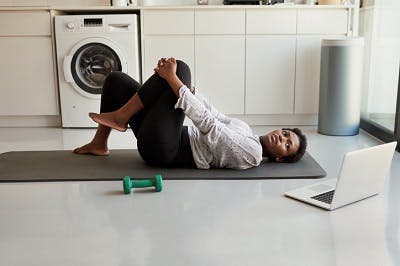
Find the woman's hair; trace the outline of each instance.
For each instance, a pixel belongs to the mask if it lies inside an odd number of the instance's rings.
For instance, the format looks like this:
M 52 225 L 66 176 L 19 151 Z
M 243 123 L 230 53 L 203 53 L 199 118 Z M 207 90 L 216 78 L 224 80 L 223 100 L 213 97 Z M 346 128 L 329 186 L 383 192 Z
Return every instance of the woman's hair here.
M 289 163 L 294 163 L 300 160 L 303 156 L 306 150 L 307 144 L 307 139 L 306 137 L 299 128 L 282 128 L 282 130 L 289 130 L 296 134 L 298 136 L 299 142 L 299 147 L 296 153 L 293 155 L 288 156 L 284 157 L 282 162 Z

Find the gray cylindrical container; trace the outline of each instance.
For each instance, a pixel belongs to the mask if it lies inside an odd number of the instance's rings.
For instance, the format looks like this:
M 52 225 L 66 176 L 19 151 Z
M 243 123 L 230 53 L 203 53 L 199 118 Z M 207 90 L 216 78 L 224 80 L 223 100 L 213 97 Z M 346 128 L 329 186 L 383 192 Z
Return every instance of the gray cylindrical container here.
M 355 135 L 359 133 L 360 115 L 361 88 L 362 82 L 362 68 L 364 40 L 360 37 L 350 37 L 341 39 L 326 39 L 322 40 L 321 55 L 320 78 L 319 112 L 318 117 L 318 132 L 322 134 L 331 135 Z

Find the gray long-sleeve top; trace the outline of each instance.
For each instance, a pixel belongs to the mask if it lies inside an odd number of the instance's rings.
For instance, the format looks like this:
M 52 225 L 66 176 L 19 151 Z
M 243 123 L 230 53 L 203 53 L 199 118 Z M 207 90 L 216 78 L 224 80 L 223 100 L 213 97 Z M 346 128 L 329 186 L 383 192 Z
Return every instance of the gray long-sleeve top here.
M 188 131 L 193 157 L 197 167 L 201 169 L 218 168 L 247 169 L 259 165 L 262 160 L 262 147 L 258 136 L 254 134 L 248 125 L 244 122 L 238 119 L 226 117 L 215 108 L 203 97 L 197 91 L 194 96 L 186 86 L 182 86 L 179 91 L 179 96 L 175 108 L 181 108 L 186 116 L 190 118 L 195 126 L 188 126 Z

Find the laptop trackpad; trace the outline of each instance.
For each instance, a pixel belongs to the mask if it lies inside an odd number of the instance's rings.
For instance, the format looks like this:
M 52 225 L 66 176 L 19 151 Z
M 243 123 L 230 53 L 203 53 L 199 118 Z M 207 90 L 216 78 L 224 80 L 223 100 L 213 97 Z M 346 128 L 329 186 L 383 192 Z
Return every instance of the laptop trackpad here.
M 329 185 L 323 184 L 319 184 L 314 186 L 309 187 L 310 190 L 317 192 L 325 192 L 333 189 L 333 187 Z

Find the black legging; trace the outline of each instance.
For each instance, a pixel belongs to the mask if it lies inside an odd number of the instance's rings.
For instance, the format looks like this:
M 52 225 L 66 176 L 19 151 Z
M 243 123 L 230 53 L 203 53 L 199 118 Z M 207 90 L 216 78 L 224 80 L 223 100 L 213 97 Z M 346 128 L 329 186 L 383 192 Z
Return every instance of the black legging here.
M 154 74 L 142 85 L 123 72 L 112 72 L 107 77 L 104 83 L 102 92 L 100 112 L 111 112 L 116 110 L 123 106 L 136 92 L 144 105 L 144 109 L 140 111 L 131 118 L 128 123 L 137 139 L 137 143 L 138 151 L 144 161 L 154 166 L 175 167 L 195 167 L 189 140 L 187 127 L 183 125 L 185 115 L 181 109 L 175 109 L 174 106 L 177 102 L 177 98 L 168 83 L 156 73 Z M 182 61 L 177 60 L 177 75 L 184 84 L 189 88 L 191 83 L 191 76 L 189 67 Z

